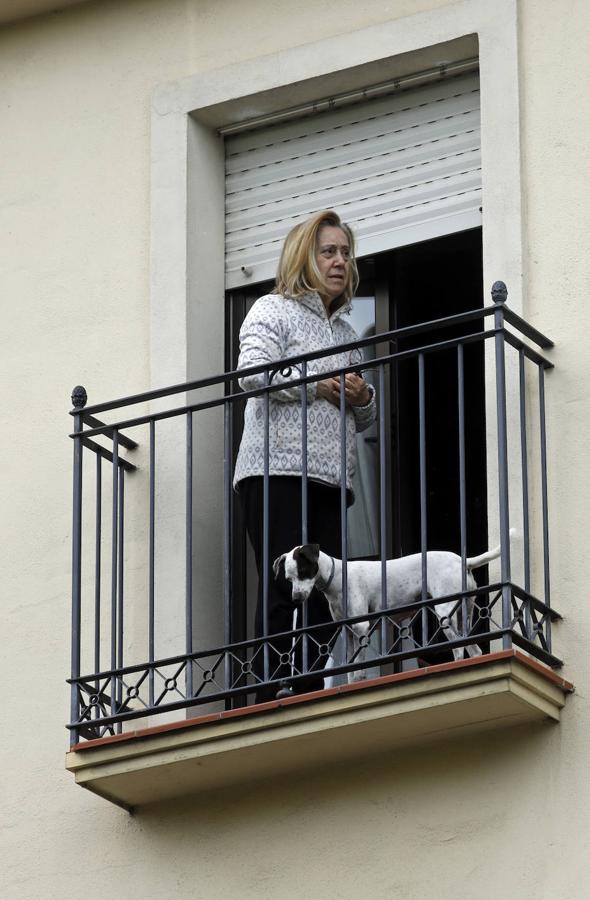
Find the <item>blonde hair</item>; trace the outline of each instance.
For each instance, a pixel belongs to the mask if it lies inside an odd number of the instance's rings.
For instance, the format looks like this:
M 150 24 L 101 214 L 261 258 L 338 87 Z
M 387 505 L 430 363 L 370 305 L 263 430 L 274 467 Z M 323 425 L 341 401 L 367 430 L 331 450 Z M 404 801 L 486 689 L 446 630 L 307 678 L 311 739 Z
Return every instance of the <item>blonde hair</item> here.
M 323 210 L 304 222 L 297 225 L 288 233 L 283 246 L 277 272 L 275 289 L 277 293 L 296 298 L 311 290 L 317 291 L 321 294 L 326 287 L 316 263 L 317 245 L 320 231 L 325 225 L 339 228 L 346 234 L 350 247 L 350 260 L 347 269 L 347 276 L 342 295 L 345 302 L 351 299 L 357 288 L 359 279 L 355 256 L 355 244 L 353 232 L 347 224 L 343 223 L 337 213 L 332 210 Z

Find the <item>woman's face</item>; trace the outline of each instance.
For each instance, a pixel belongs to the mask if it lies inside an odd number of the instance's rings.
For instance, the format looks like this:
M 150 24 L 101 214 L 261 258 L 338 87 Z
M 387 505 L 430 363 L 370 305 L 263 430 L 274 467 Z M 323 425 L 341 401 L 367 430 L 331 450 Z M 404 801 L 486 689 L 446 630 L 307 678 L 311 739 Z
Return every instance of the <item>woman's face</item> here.
M 337 226 L 324 225 L 320 230 L 318 234 L 315 257 L 318 268 L 325 286 L 324 290 L 320 293 L 327 306 L 343 293 L 347 281 L 351 250 L 349 240 L 345 232 Z

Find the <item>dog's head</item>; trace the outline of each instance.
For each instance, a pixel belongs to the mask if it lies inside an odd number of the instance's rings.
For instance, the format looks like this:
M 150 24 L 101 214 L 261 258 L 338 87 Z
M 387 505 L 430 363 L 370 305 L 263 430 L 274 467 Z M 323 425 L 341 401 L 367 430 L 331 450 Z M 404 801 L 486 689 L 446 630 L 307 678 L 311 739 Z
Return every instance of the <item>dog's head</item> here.
M 287 553 L 280 556 L 273 562 L 273 571 L 276 579 L 282 572 L 287 581 L 291 582 L 292 588 L 292 598 L 294 603 L 304 602 L 309 596 L 314 587 L 319 571 L 318 564 L 320 549 L 318 544 L 307 544 L 295 548 Z

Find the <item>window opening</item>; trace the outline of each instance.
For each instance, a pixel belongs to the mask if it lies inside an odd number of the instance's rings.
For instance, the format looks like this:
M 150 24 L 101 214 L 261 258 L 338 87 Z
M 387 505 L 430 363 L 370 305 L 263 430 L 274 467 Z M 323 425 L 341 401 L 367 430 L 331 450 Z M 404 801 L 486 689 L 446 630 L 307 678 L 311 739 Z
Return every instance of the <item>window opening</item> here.
M 481 229 L 477 228 L 394 250 L 359 260 L 360 282 L 350 320 L 359 337 L 451 315 L 483 306 Z M 456 368 L 449 352 L 430 355 L 426 362 L 426 445 L 428 500 L 428 549 L 460 550 L 458 465 Z M 420 526 L 417 381 L 414 360 L 392 367 L 386 382 L 387 475 L 388 557 L 396 557 L 420 551 Z M 476 554 L 487 548 L 487 490 L 485 430 L 485 380 L 483 344 L 465 346 L 466 407 L 469 411 L 466 457 L 468 554 Z M 378 425 L 357 436 L 357 470 L 354 483 L 355 502 L 348 510 L 349 559 L 380 557 Z M 252 625 L 256 588 L 255 566 L 237 510 L 234 544 L 236 603 L 234 620 L 240 632 L 234 639 L 247 638 Z M 232 368 L 237 367 L 240 324 L 256 299 L 273 288 L 271 281 L 227 294 L 228 352 Z M 371 370 L 371 348 L 365 358 L 365 378 L 376 381 L 377 373 Z M 441 337 L 426 333 L 414 339 L 413 346 L 424 345 Z M 234 428 L 236 454 L 242 428 L 240 413 Z M 467 326 L 459 326 L 455 334 L 448 328 L 448 338 L 467 332 Z M 410 340 L 399 340 L 397 350 L 410 349 Z M 477 579 L 484 583 L 488 572 L 482 570 Z M 436 661 L 446 660 L 447 654 L 440 654 Z M 477 332 L 479 322 L 468 327 Z

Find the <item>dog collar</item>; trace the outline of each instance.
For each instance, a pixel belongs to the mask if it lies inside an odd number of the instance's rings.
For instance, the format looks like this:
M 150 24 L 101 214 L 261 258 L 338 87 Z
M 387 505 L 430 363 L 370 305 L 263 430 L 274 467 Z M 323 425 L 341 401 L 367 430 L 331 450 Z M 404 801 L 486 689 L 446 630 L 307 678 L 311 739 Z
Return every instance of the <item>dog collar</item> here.
M 334 576 L 335 570 L 335 561 L 333 557 L 331 557 L 331 571 L 329 576 L 326 582 L 323 582 L 320 577 L 316 582 L 316 586 L 319 590 L 323 591 L 327 590 L 332 582 Z

